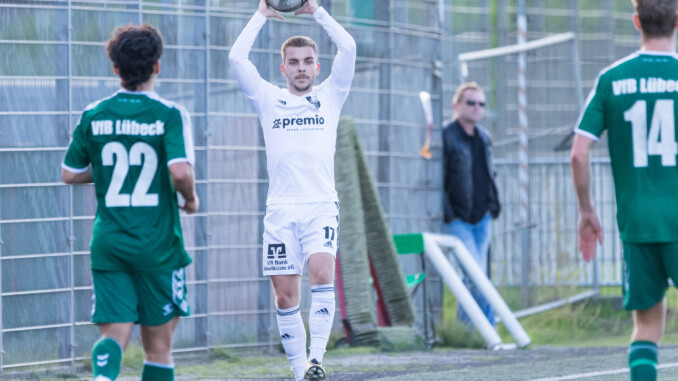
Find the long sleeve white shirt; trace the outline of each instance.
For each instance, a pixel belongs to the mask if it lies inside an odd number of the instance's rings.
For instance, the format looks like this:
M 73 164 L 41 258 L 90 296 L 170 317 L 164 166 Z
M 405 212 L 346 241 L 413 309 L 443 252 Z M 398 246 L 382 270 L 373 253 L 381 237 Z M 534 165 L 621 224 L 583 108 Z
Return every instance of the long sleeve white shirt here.
M 338 201 L 334 180 L 334 160 L 337 130 L 341 109 L 348 95 L 355 69 L 356 46 L 352 36 L 332 18 L 322 6 L 312 16 L 323 27 L 338 48 L 329 78 L 302 96 L 297 96 L 264 80 L 248 57 L 254 41 L 267 19 L 258 11 L 250 20 L 233 45 L 229 57 L 237 81 L 258 115 L 262 126 L 266 149 L 269 184 L 267 204 L 300 203 Z

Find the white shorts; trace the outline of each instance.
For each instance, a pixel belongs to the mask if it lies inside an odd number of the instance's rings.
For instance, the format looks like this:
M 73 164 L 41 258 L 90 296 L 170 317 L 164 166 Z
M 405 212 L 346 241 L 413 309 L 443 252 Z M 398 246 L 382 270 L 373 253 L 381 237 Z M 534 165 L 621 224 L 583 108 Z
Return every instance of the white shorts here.
M 267 206 L 264 221 L 263 248 L 263 276 L 302 274 L 303 268 L 310 255 L 316 253 L 328 253 L 336 257 L 339 229 L 339 204 L 334 202 L 320 202 L 316 203 L 286 204 L 276 204 Z

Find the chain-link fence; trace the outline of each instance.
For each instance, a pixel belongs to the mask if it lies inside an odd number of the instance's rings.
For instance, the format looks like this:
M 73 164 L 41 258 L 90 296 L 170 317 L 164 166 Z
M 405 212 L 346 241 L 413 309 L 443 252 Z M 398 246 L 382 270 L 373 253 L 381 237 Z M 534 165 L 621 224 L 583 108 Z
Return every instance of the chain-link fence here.
M 0 370 L 43 364 L 68 364 L 87 356 L 98 331 L 89 322 L 91 287 L 88 252 L 95 205 L 92 186 L 66 186 L 59 181 L 59 165 L 81 111 L 89 102 L 109 95 L 120 87 L 103 48 L 114 26 L 147 22 L 161 29 L 166 45 L 156 89 L 160 95 L 187 106 L 193 121 L 198 189 L 202 204 L 200 212 L 182 218 L 185 240 L 194 262 L 189 271 L 190 301 L 193 315 L 180 323 L 174 344 L 177 351 L 195 351 L 218 347 L 260 347 L 278 344 L 272 294 L 268 279 L 261 276 L 261 235 L 267 184 L 265 152 L 258 120 L 239 89 L 227 62 L 230 46 L 255 10 L 256 0 L 26 0 L 12 0 L 0 2 L 0 348 Z M 432 93 L 435 126 L 451 116 L 450 98 L 459 81 L 458 53 L 515 43 L 515 0 L 330 0 L 321 2 L 355 38 L 359 49 L 356 76 L 343 113 L 354 117 L 393 233 L 438 231 L 442 220 L 440 139 L 433 137 L 434 158 L 429 161 L 417 155 L 424 141 L 425 125 L 418 98 L 420 89 Z M 535 0 L 528 2 L 529 39 L 566 31 L 577 32 L 580 45 L 583 89 L 588 91 L 598 70 L 635 47 L 638 42 L 631 25 L 629 0 L 576 1 Z M 284 87 L 283 77 L 279 75 L 279 48 L 283 40 L 293 34 L 307 34 L 320 43 L 321 82 L 328 75 L 335 49 L 326 34 L 308 17 L 288 17 L 286 22 L 268 22 L 256 42 L 250 57 L 264 78 Z M 543 200 L 570 214 L 574 202 L 565 162 L 547 167 L 533 166 L 534 200 Z M 510 227 L 514 164 L 499 165 L 505 225 Z M 574 217 L 560 219 L 562 250 L 575 250 Z M 505 256 L 516 255 L 505 228 L 497 228 L 492 247 L 505 247 Z M 427 276 L 434 315 L 442 306 L 439 279 Z M 556 199 L 535 184 L 551 181 L 567 197 Z M 487 124 L 495 134 L 503 127 L 497 115 L 491 114 Z M 409 273 L 419 270 L 417 257 L 402 260 Z M 543 277 L 554 269 L 553 258 L 544 256 Z M 510 273 L 495 272 L 500 284 L 512 284 Z M 501 268 L 507 259 L 497 255 L 494 268 Z M 603 163 L 599 172 L 609 178 L 608 168 Z M 544 238 L 542 247 L 557 246 Z M 309 297 L 303 297 L 302 308 L 308 308 Z M 565 157 L 565 151 L 551 154 L 555 158 Z M 575 121 L 557 120 L 558 127 Z M 545 127 L 532 123 L 535 133 Z
M 559 44 L 527 51 L 526 90 L 527 99 L 529 186 L 529 225 L 524 227 L 520 220 L 519 147 L 517 54 L 511 54 L 468 62 L 468 72 L 454 59 L 463 53 L 515 44 L 517 39 L 516 23 L 517 1 L 465 2 L 463 7 L 455 5 L 447 8 L 453 21 L 445 26 L 454 32 L 448 35 L 451 55 L 445 59 L 446 86 L 442 105 L 449 104 L 456 85 L 462 80 L 474 80 L 485 86 L 488 102 L 485 124 L 493 134 L 495 158 L 503 213 L 495 223 L 491 254 L 491 271 L 495 285 L 532 287 L 551 286 L 589 286 L 621 284 L 621 248 L 615 219 L 614 192 L 607 154 L 607 144 L 604 136 L 594 149 L 592 183 L 594 195 L 605 231 L 606 243 L 598 253 L 597 261 L 593 266 L 584 262 L 577 250 L 577 206 L 569 163 L 569 153 L 574 125 L 582 106 L 582 95 L 587 95 L 600 69 L 639 48 L 639 37 L 631 22 L 633 11 L 631 1 L 617 0 L 583 1 L 527 0 L 528 41 L 568 32 L 575 32 L 577 51 L 572 51 L 572 44 Z M 529 229 L 528 246 L 522 238 L 523 229 Z M 452 117 L 450 107 L 444 107 L 444 115 Z
M 194 262 L 188 272 L 192 316 L 181 321 L 174 344 L 177 351 L 204 350 L 215 347 L 259 347 L 279 344 L 270 281 L 260 275 L 262 220 L 267 189 L 266 160 L 258 119 L 235 81 L 226 57 L 233 42 L 257 7 L 256 1 L 159 0 L 45 1 L 4 1 L 0 6 L 0 220 L 2 292 L 1 369 L 53 363 L 68 363 L 87 356 L 98 331 L 89 322 L 91 287 L 88 250 L 95 210 L 93 186 L 66 186 L 59 181 L 60 163 L 81 110 L 91 102 L 111 94 L 120 87 L 103 47 L 114 27 L 128 23 L 151 23 L 162 32 L 166 44 L 156 88 L 160 95 L 186 106 L 191 114 L 196 152 L 197 189 L 203 205 L 197 214 L 182 217 L 185 242 Z M 321 2 L 357 40 L 359 57 L 352 92 L 342 112 L 355 118 L 394 233 L 431 230 L 439 226 L 440 160 L 425 161 L 417 155 L 426 129 L 412 105 L 418 105 L 418 91 L 441 86 L 432 74 L 432 59 L 442 50 L 434 3 L 379 1 L 329 1 Z M 288 36 L 306 33 L 320 44 L 321 81 L 327 77 L 336 49 L 321 28 L 309 18 L 288 16 L 286 22 L 270 21 L 262 31 L 250 56 L 264 78 L 284 87 L 284 79 L 279 73 L 279 47 Z M 301 309 L 308 308 L 309 298 L 305 296 Z

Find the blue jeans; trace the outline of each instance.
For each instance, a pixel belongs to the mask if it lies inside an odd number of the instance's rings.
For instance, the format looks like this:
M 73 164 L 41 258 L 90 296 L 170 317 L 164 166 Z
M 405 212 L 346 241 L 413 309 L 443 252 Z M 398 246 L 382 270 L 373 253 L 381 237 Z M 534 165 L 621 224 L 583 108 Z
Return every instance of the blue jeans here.
M 470 224 L 458 219 L 443 225 L 443 233 L 455 236 L 459 238 L 484 272 L 486 271 L 488 258 L 488 253 L 491 235 L 491 217 L 488 212 L 477 224 Z M 464 279 L 465 284 L 483 312 L 493 326 L 495 325 L 494 312 L 486 299 L 479 291 L 474 283 L 465 274 Z M 458 304 L 457 313 L 457 321 L 470 326 L 471 324 L 469 317 Z

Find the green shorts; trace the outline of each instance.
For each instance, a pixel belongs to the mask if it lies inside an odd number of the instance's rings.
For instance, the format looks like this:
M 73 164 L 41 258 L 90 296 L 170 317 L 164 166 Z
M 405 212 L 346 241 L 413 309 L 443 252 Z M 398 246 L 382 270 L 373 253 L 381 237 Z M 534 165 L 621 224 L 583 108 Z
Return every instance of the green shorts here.
M 647 310 L 662 300 L 668 287 L 668 278 L 672 279 L 674 284 L 678 284 L 678 242 L 656 243 L 631 243 L 623 242 L 624 257 L 622 290 L 624 297 L 623 303 L 625 310 Z
M 123 323 L 132 322 L 148 326 L 158 326 L 166 323 L 176 316 L 188 316 L 190 312 L 186 294 L 185 267 L 174 271 L 158 273 L 151 273 L 116 271 L 104 271 L 92 270 L 93 282 L 92 307 L 92 313 L 91 322 L 96 323 Z

